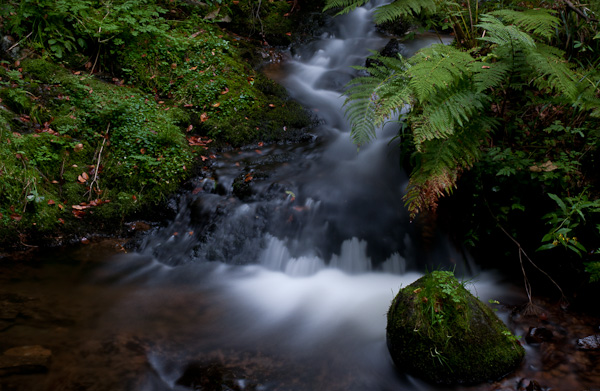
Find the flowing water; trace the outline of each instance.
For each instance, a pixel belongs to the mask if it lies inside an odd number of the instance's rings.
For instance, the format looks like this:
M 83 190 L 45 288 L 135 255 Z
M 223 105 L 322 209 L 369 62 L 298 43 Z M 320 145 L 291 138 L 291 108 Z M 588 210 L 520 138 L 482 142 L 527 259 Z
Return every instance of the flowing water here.
M 426 390 L 434 388 L 395 370 L 385 347 L 386 310 L 397 291 L 418 278 L 426 268 L 451 268 L 474 281 L 469 287 L 483 300 L 522 301 L 523 297 L 490 273 L 480 273 L 440 235 L 425 244 L 410 223 L 401 198 L 407 181 L 393 139 L 398 125 L 390 124 L 372 144 L 358 148 L 350 142 L 348 123 L 344 120 L 342 88 L 356 74 L 349 66 L 363 64 L 371 49 L 381 49 L 388 41 L 376 33 L 370 20 L 370 6 L 334 20 L 331 30 L 293 53 L 282 67 L 272 73 L 295 98 L 314 111 L 321 121 L 311 142 L 291 145 L 272 145 L 221 153 L 210 175 L 194 179 L 195 189 L 179 199 L 177 218 L 170 225 L 150 232 L 137 252 L 106 257 L 100 244 L 47 255 L 28 278 L 16 276 L 2 282 L 18 288 L 20 295 L 11 300 L 27 303 L 37 326 L 15 324 L 3 334 L 17 343 L 41 344 L 52 348 L 54 364 L 46 378 L 0 382 L 0 390 L 24 389 L 73 390 L 371 390 Z M 403 55 L 410 55 L 420 47 L 436 42 L 438 37 L 426 35 L 404 47 Z M 499 311 L 505 322 L 508 311 Z

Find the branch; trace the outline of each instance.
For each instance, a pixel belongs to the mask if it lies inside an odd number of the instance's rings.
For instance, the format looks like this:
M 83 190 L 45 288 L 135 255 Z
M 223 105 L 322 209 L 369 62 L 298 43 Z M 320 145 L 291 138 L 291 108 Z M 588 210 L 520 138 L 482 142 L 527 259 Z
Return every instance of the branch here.
M 107 139 L 108 138 L 108 134 L 110 127 L 110 123 L 109 123 L 100 149 L 98 155 L 98 157 L 96 167 L 94 173 L 94 177 L 91 183 L 90 182 L 89 193 L 89 199 L 93 198 L 92 197 L 92 192 L 94 184 L 97 183 L 98 172 L 101 159 L 101 155 Z M 99 187 L 98 190 L 100 190 Z
M 583 18 L 588 22 L 598 22 L 598 20 L 594 18 L 592 18 L 588 16 L 582 11 L 578 8 L 569 0 L 563 0 L 563 1 L 567 7 L 576 13 Z

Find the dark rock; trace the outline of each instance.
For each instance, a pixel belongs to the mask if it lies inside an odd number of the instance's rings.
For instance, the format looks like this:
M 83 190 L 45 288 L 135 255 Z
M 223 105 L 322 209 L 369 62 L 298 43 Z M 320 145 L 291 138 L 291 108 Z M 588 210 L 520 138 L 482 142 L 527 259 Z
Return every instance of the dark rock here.
M 517 389 L 519 391 L 542 391 L 543 389 L 542 387 L 537 381 L 533 380 L 525 379 L 521 379 L 519 382 Z
M 528 344 L 538 344 L 544 342 L 550 341 L 553 339 L 553 335 L 552 331 L 542 327 L 538 328 L 534 327 L 530 327 L 529 331 L 525 339 Z
M 231 370 L 218 363 L 210 363 L 206 364 L 194 363 L 188 365 L 184 372 L 175 384 L 184 386 L 194 390 L 220 391 L 227 390 L 233 390 L 238 391 L 242 389 L 237 385 Z
M 398 54 L 402 52 L 403 45 L 398 39 L 392 38 L 388 42 L 384 48 L 380 50 L 379 55 L 386 57 L 392 57 L 397 58 Z M 366 61 L 366 66 L 368 67 L 374 65 L 381 65 L 379 61 L 368 58 Z
M 595 334 L 597 335 L 591 335 L 577 340 L 577 347 L 582 350 L 596 350 L 600 349 L 600 334 Z
M 4 376 L 14 374 L 27 374 L 43 372 L 47 371 L 52 354 L 50 350 L 46 349 L 38 345 L 33 346 L 25 346 L 17 347 L 6 350 L 2 356 L 0 356 L 0 376 Z
M 388 348 L 397 368 L 433 383 L 444 384 L 471 384 L 496 380 L 513 371 L 521 362 L 525 353 L 523 348 L 493 311 L 472 295 L 450 272 L 434 271 L 401 290 L 392 303 L 388 312 L 387 335 Z

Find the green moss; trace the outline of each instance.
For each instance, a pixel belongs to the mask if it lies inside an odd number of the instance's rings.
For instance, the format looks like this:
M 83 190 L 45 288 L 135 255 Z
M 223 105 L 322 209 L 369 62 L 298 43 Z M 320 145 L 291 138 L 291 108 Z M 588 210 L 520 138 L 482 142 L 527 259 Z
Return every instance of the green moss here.
M 242 0 L 236 5 L 232 6 L 233 18 L 231 29 L 244 36 L 248 36 L 267 41 L 269 44 L 283 46 L 291 43 L 291 36 L 290 32 L 294 31 L 294 19 L 289 15 L 292 7 L 290 2 L 283 0 L 277 0 L 270 2 L 258 2 L 251 0 Z
M 425 276 L 400 291 L 394 300 L 388 313 L 387 339 L 390 352 L 397 367 L 434 383 L 452 384 L 459 383 L 469 384 L 498 379 L 514 369 L 521 362 L 525 352 L 516 339 L 492 311 L 466 290 L 462 284 L 456 280 L 450 272 L 436 271 Z
M 208 136 L 218 142 L 240 145 L 254 141 L 285 138 L 285 129 L 309 126 L 310 120 L 303 108 L 297 103 L 290 101 L 284 89 L 253 69 L 242 57 L 243 49 L 239 49 L 237 41 L 218 28 L 200 19 L 191 19 L 179 24 L 176 31 L 150 42 L 143 40 L 133 43 L 123 53 L 122 63 L 128 65 L 122 70 L 129 83 L 141 86 L 145 91 L 155 94 L 169 109 L 177 109 L 187 114 L 196 132 Z
M 22 83 L 18 87 L 38 108 L 36 116 L 8 109 L 3 111 L 1 127 L 0 162 L 2 185 L 0 189 L 0 226 L 15 235 L 17 231 L 43 233 L 76 225 L 81 217 L 104 217 L 120 221 L 122 217 L 147 205 L 163 202 L 187 176 L 193 164 L 193 156 L 183 133 L 183 122 L 190 117 L 182 110 L 167 110 L 150 96 L 136 89 L 106 82 L 90 75 L 72 72 L 41 59 L 22 61 Z M 35 78 L 36 83 L 27 82 Z

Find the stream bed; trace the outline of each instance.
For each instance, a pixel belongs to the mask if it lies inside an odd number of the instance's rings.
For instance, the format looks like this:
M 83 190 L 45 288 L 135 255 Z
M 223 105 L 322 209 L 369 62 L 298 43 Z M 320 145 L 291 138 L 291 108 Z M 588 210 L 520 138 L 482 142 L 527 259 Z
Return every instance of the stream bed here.
M 392 364 L 385 343 L 386 311 L 396 292 L 429 270 L 445 268 L 470 281 L 468 286 L 482 301 L 498 300 L 498 313 L 528 350 L 525 361 L 515 373 L 495 383 L 453 388 L 460 390 L 600 390 L 600 353 L 577 349 L 577 339 L 597 333 L 600 320 L 564 309 L 551 299 L 535 298 L 541 309 L 535 316 L 519 316 L 517 307 L 528 302 L 518 278 L 480 269 L 477 262 L 453 247 L 440 232 L 426 240 L 410 222 L 401 198 L 407 182 L 394 137 L 398 126 L 393 123 L 381 130 L 378 139 L 358 150 L 350 141 L 348 124 L 344 118 L 342 88 L 356 74 L 349 66 L 364 64 L 369 49 L 380 50 L 389 41 L 376 32 L 371 22 L 372 5 L 334 20 L 329 31 L 303 47 L 294 49 L 283 64 L 273 64 L 266 71 L 288 89 L 292 96 L 314 112 L 320 121 L 311 139 L 303 143 L 262 145 L 222 152 L 209 172 L 192 180 L 191 190 L 172 201 L 178 217 L 165 226 L 150 226 L 133 252 L 123 239 L 92 239 L 66 248 L 36 251 L 0 260 L 0 352 L 23 346 L 32 361 L 18 368 L 0 367 L 0 391 L 27 390 L 216 390 L 289 391 L 320 390 L 442 390 L 403 373 Z M 439 39 L 425 34 L 402 47 L 405 56 Z M 525 340 L 531 326 L 547 330 L 543 341 Z

